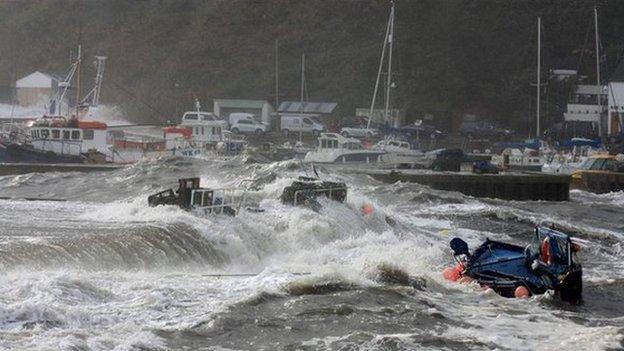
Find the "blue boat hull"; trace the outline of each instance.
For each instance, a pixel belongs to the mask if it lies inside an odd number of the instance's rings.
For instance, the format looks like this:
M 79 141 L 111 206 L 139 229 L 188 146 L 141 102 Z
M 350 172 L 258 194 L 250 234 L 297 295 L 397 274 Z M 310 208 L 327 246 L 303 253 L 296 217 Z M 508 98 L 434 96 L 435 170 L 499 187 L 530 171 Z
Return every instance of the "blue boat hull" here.
M 574 261 L 571 249 L 572 245 L 568 236 L 550 229 L 540 228 L 536 230 L 537 245 L 530 245 L 526 248 L 515 245 L 488 239 L 470 254 L 466 244 L 458 238 L 452 240 L 451 244 L 456 256 L 460 255 L 464 257 L 462 264 L 465 268 L 462 274 L 473 279 L 483 286 L 489 287 L 504 297 L 515 297 L 518 287 L 525 287 L 531 295 L 542 294 L 549 290 L 553 291 L 563 300 L 576 304 L 582 302 L 582 266 Z M 539 243 L 546 237 L 550 238 L 548 251 L 551 258 L 544 261 Z

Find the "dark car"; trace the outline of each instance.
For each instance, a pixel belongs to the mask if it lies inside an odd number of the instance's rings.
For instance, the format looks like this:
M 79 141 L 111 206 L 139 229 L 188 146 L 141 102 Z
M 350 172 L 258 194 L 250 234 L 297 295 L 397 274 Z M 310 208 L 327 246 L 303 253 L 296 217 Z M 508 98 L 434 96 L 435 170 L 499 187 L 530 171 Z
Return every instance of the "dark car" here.
M 488 121 L 463 121 L 460 127 L 460 135 L 471 139 L 475 138 L 498 139 L 504 138 L 513 135 L 513 131 L 507 129 L 501 128 Z
M 473 160 L 460 149 L 443 149 L 435 152 L 436 156 L 431 165 L 430 168 L 435 171 L 446 171 L 459 172 L 461 167 L 461 163 L 472 161 Z
M 424 123 L 419 125 L 413 124 L 407 125 L 400 128 L 398 130 L 399 133 L 404 135 L 410 139 L 418 139 L 422 140 L 431 139 L 443 139 L 447 137 L 447 133 L 439 130 L 432 126 Z

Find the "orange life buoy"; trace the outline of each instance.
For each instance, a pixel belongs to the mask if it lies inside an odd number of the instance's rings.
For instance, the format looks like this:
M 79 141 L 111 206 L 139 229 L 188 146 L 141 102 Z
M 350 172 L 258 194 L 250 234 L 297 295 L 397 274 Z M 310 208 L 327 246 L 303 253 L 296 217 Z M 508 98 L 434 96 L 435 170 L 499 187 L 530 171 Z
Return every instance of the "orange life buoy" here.
M 550 264 L 551 254 L 550 249 L 551 251 L 550 245 L 549 238 L 545 238 L 542 242 L 540 256 L 541 254 L 541 261 L 545 263 Z

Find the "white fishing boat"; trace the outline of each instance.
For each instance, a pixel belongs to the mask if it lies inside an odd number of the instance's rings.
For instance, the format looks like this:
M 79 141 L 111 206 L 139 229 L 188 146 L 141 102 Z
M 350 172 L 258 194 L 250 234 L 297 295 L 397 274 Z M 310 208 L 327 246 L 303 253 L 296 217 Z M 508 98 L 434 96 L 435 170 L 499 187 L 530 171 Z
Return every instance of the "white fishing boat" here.
M 504 149 L 501 155 L 492 155 L 492 163 L 504 170 L 525 171 L 535 171 L 540 172 L 545 161 L 545 157 L 538 150 L 528 149 L 522 150 L 515 148 Z
M 321 133 L 318 139 L 318 144 L 315 150 L 308 152 L 304 158 L 304 162 L 345 164 L 348 163 L 363 163 L 361 164 L 377 163 L 381 161 L 381 157 L 386 151 L 375 149 L 365 149 L 360 140 L 353 138 L 348 138 L 336 133 Z

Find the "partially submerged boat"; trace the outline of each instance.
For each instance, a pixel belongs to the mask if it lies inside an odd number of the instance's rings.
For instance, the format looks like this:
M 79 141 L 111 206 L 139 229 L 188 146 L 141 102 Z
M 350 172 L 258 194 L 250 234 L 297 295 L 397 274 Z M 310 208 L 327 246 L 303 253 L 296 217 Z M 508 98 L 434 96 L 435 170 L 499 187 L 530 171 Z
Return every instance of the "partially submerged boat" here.
M 224 214 L 233 216 L 239 213 L 245 204 L 247 189 L 242 187 L 224 188 L 204 188 L 200 186 L 200 177 L 178 179 L 178 190 L 170 188 L 148 196 L 148 203 L 151 208 L 162 205 L 173 205 L 194 213 L 203 215 L 212 214 Z M 317 178 L 306 177 L 302 176 L 284 189 L 280 199 L 282 203 L 294 206 L 306 206 L 317 212 L 322 207 L 318 200 L 320 196 L 343 203 L 347 195 L 347 189 L 345 183 L 329 181 L 322 181 Z M 259 208 L 245 207 L 249 212 L 264 212 Z M 243 180 L 243 182 L 249 181 L 253 183 L 257 180 Z
M 159 192 L 148 197 L 148 203 L 150 207 L 162 205 L 174 205 L 189 211 L 200 214 L 224 214 L 233 216 L 237 214 L 244 203 L 245 195 L 245 190 L 237 188 L 204 188 L 200 187 L 200 177 L 178 179 L 179 185 L 178 190 L 169 189 Z
M 280 199 L 282 203 L 295 206 L 308 206 L 317 212 L 321 207 L 317 199 L 322 196 L 338 202 L 344 202 L 347 195 L 347 189 L 345 183 L 328 181 L 322 181 L 317 178 L 307 177 L 302 176 L 284 189 Z
M 515 245 L 488 239 L 470 254 L 467 242 L 457 238 L 452 239 L 450 245 L 459 264 L 454 268 L 447 268 L 444 273 L 445 278 L 452 280 L 471 279 L 505 297 L 523 297 L 541 294 L 552 291 L 563 300 L 575 304 L 582 302 L 582 268 L 576 259 L 575 254 L 580 247 L 572 242 L 569 235 L 549 228 L 540 227 L 535 229 L 534 241 L 525 248 Z

